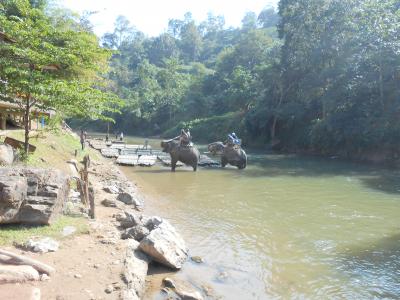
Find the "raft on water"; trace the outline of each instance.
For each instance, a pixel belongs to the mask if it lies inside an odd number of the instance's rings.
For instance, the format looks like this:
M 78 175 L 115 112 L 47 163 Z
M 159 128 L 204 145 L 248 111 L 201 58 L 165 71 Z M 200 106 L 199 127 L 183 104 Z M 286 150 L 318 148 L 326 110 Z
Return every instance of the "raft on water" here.
M 144 166 L 153 166 L 157 160 L 157 156 L 153 155 L 142 155 L 130 154 L 128 155 L 119 155 L 116 161 L 117 164 L 131 166 L 137 166 L 135 165 Z
M 199 166 L 206 167 L 206 166 L 211 167 L 216 166 L 220 166 L 220 163 L 212 159 L 206 155 L 202 154 L 201 156 L 200 154 L 200 159 L 198 163 Z
M 163 155 L 161 154 L 157 156 L 158 160 L 165 166 L 171 166 L 171 159 L 169 155 Z M 178 161 L 176 165 L 176 167 L 180 167 L 184 165 L 182 162 Z
M 104 157 L 111 158 L 115 158 L 119 156 L 119 151 L 118 149 L 108 148 L 103 148 L 102 150 L 101 148 L 101 153 Z

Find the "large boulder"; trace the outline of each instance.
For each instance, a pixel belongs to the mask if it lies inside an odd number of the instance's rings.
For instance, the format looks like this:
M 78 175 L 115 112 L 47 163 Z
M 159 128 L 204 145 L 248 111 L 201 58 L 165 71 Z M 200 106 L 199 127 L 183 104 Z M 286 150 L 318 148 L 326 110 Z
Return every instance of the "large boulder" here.
M 185 261 L 187 260 L 188 254 L 188 250 L 182 237 L 178 234 L 173 226 L 166 220 L 162 220 L 162 222 L 145 237 L 141 240 L 139 247 L 144 253 L 148 254 L 151 258 L 160 263 L 168 267 L 175 269 L 180 269 Z
M 65 174 L 58 170 L 50 169 L 18 168 L 0 168 L 0 223 L 44 224 L 50 224 L 61 212 L 64 204 L 68 198 L 69 186 L 69 177 Z
M 26 178 L 20 177 L 2 176 L 0 179 L 0 223 L 5 223 L 12 222 L 15 218 L 19 211 L 19 210 L 27 195 L 27 191 L 28 187 Z
M 122 192 L 117 196 L 117 200 L 122 202 L 128 205 L 134 205 L 135 208 L 141 208 L 142 204 L 142 203 L 138 196 L 133 195 L 133 193 L 131 192 Z
M 142 299 L 145 289 L 146 278 L 148 269 L 148 265 L 150 261 L 146 254 L 143 253 L 138 249 L 139 243 L 133 240 L 129 240 L 127 249 L 126 256 L 124 263 L 124 269 L 123 278 L 127 285 L 127 289 L 123 292 L 123 300 L 129 300 Z
M 0 144 L 0 166 L 8 166 L 12 164 L 14 160 L 14 152 L 13 148 L 9 145 L 5 144 Z

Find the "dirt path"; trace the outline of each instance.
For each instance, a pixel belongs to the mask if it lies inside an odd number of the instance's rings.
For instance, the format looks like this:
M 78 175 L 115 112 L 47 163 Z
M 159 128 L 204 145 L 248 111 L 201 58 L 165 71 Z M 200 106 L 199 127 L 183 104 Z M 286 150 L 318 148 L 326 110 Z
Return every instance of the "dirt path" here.
M 94 186 L 96 209 L 96 221 L 89 220 L 89 234 L 73 235 L 61 240 L 59 250 L 51 253 L 39 254 L 23 251 L 9 247 L 10 251 L 26 255 L 52 266 L 56 269 L 56 273 L 47 281 L 36 282 L 22 285 L 1 285 L 0 299 L 24 300 L 29 299 L 30 290 L 35 287 L 41 290 L 41 299 L 73 300 L 88 299 L 120 299 L 121 291 L 125 285 L 121 277 L 126 249 L 126 242 L 120 239 L 120 232 L 116 229 L 117 224 L 113 216 L 127 206 L 121 203 L 121 208 L 104 207 L 100 202 L 105 199 L 115 199 L 116 195 L 112 195 L 103 191 L 102 181 L 112 178 L 116 179 L 115 169 L 110 161 L 102 161 L 90 168 L 95 174 L 90 174 L 90 179 Z M 107 293 L 106 288 L 113 286 L 114 291 Z

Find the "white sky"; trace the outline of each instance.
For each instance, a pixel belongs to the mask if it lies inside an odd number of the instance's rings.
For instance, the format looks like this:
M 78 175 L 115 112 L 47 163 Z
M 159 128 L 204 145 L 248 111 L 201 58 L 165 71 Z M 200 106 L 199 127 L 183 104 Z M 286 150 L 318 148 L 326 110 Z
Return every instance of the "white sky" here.
M 209 11 L 217 15 L 224 15 L 226 26 L 239 26 L 243 17 L 246 12 L 251 11 L 258 13 L 267 5 L 276 5 L 279 0 L 59 0 L 60 4 L 76 12 L 82 13 L 84 11 L 98 11 L 98 13 L 92 16 L 90 20 L 94 24 L 96 34 L 100 35 L 113 30 L 113 25 L 115 20 L 118 15 L 123 15 L 127 17 L 134 26 L 139 30 L 150 36 L 156 36 L 166 30 L 169 18 L 182 19 L 186 12 L 190 11 L 196 21 L 201 21 L 205 19 Z

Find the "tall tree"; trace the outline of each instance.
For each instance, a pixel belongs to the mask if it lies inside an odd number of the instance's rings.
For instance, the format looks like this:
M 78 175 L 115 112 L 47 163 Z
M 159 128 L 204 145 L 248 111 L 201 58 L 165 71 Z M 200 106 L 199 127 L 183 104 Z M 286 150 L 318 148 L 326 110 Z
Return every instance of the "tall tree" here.
M 99 74 L 105 71 L 107 66 L 107 61 L 112 53 L 99 47 L 97 38 L 93 34 L 83 31 L 76 31 L 68 27 L 57 28 L 41 8 L 32 7 L 31 3 L 26 0 L 8 0 L 3 5 L 3 9 L 0 14 L 0 28 L 16 41 L 12 43 L 0 43 L 0 66 L 0 78 L 6 83 L 3 92 L 7 95 L 9 100 L 18 103 L 24 111 L 25 143 L 25 152 L 28 152 L 31 111 L 33 107 L 54 109 L 66 115 L 78 115 L 96 118 L 103 117 L 103 112 L 115 110 L 120 102 L 115 95 L 100 91 L 102 80 Z

